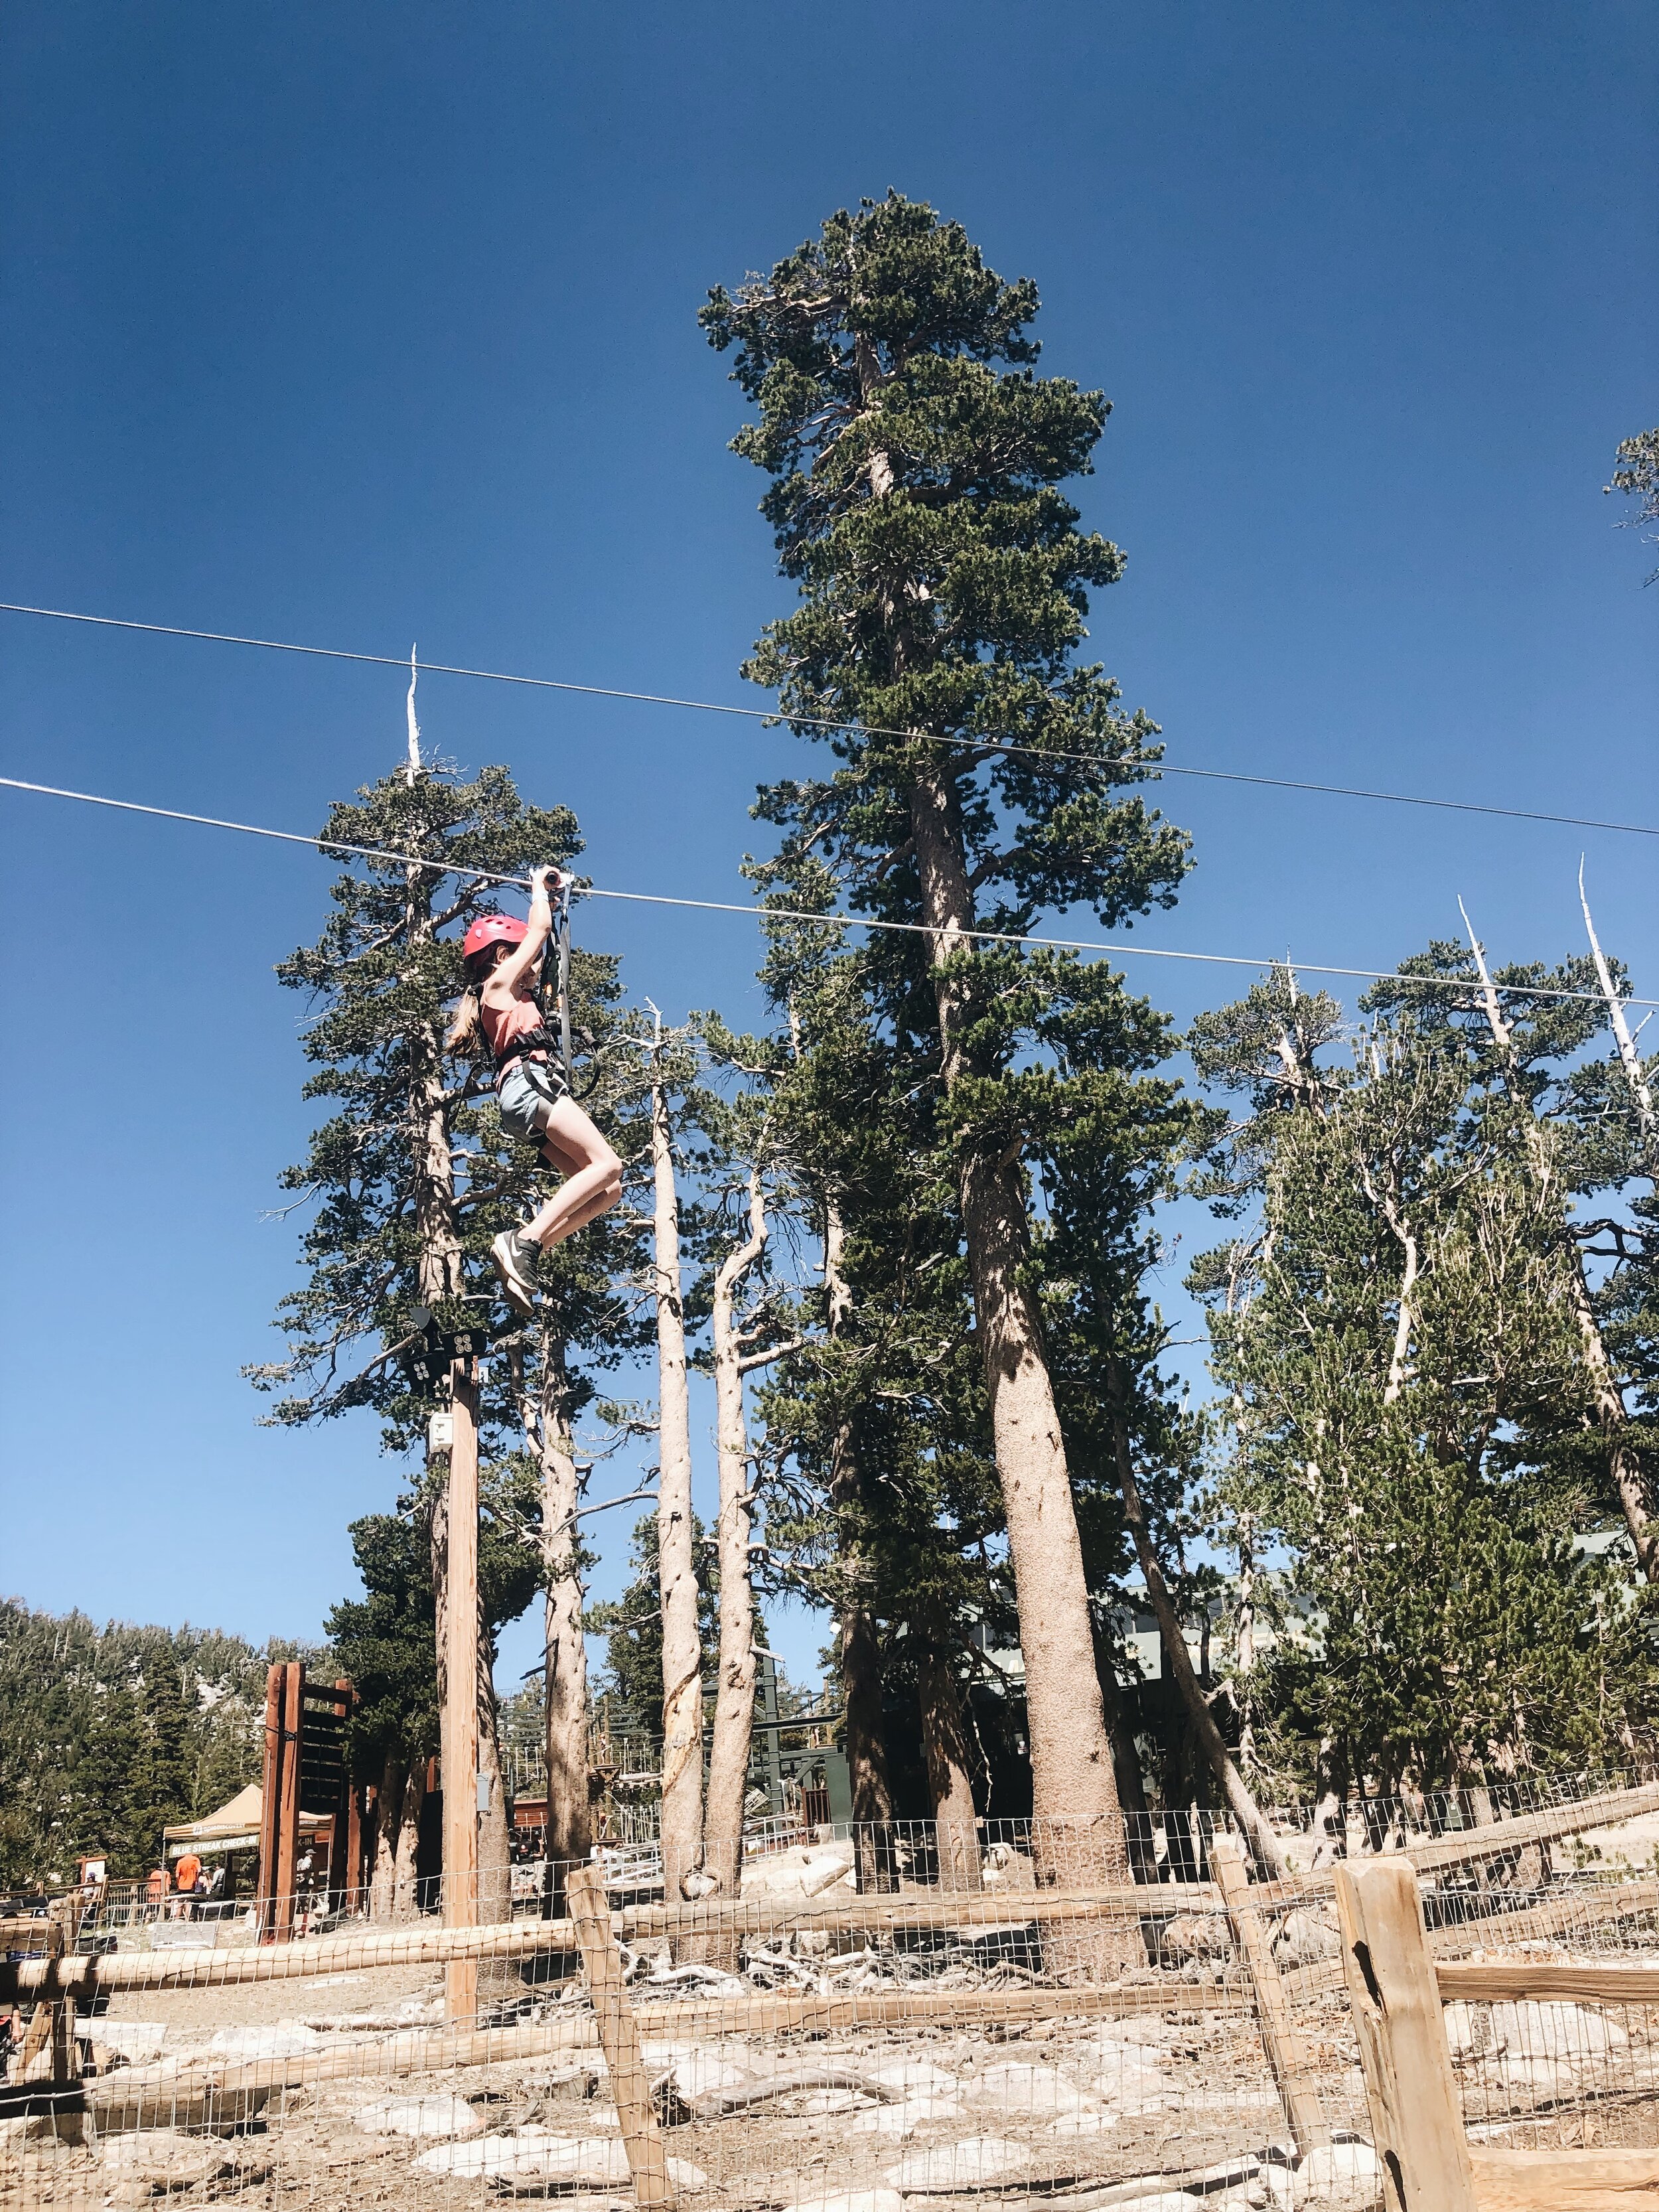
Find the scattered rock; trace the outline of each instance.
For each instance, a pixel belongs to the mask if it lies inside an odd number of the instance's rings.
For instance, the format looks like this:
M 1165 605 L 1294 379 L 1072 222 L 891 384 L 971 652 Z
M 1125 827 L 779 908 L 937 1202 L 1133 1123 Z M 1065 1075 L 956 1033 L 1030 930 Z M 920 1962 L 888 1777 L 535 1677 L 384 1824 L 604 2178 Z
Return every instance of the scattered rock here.
M 520 2134 L 490 2136 L 478 2142 L 443 2143 L 420 2155 L 415 2161 L 417 2171 L 441 2177 L 494 2179 L 505 2184 L 557 2182 L 628 2185 L 630 2175 L 625 2148 L 619 2137 L 580 2137 L 533 2134 L 526 2130 Z M 707 2186 L 707 2175 L 687 2161 L 671 2158 L 666 2161 L 670 2179 L 677 2190 L 692 2192 Z
M 270 2162 L 249 2148 L 168 2130 L 138 2131 L 112 2139 L 104 2154 L 105 2171 L 111 2185 L 111 2202 L 119 2205 L 131 2205 L 193 2189 L 232 2175 L 248 2185 L 265 2178 Z
M 1552 2099 L 1572 2095 L 1576 2087 L 1572 2067 L 1564 2061 L 1519 2053 L 1504 2055 L 1493 2062 L 1488 2078 L 1505 2090 L 1526 2092 L 1533 2097 Z
M 1158 2109 L 1168 2100 L 1182 2096 L 1180 2087 L 1170 2076 L 1154 2067 L 1133 2063 L 1100 2074 L 1091 2085 L 1096 2098 L 1126 2112 L 1141 2112 Z
M 167 2024 L 137 2021 L 115 2021 L 106 2017 L 98 2019 L 93 2032 L 98 2043 L 137 2065 L 147 2063 L 161 2057 L 168 2035 Z
M 785 2208 L 785 2212 L 903 2212 L 903 2199 L 896 2191 L 884 2189 L 814 2197 L 805 2197 Z
M 1051 2132 L 1055 2138 L 1061 2140 L 1079 2140 L 1101 2136 L 1116 2129 L 1121 2124 L 1121 2114 L 1109 2111 L 1079 2111 L 1060 2115 L 1054 2120 Z
M 514 2072 L 514 2079 L 525 2092 L 536 2094 L 549 2094 L 580 2081 L 594 2069 L 578 2062 L 549 2064 L 544 2062 L 531 2062 L 526 2070 Z
M 906 2194 L 949 2193 L 998 2185 L 1029 2163 L 1030 2154 L 1025 2145 L 996 2137 L 971 2137 L 957 2142 L 908 2154 L 884 2176 L 889 2186 Z
M 845 2132 L 850 2136 L 872 2136 L 881 2138 L 903 2139 L 924 2124 L 965 2117 L 965 2108 L 956 2100 L 929 2094 L 912 2098 L 908 2096 L 900 2102 L 865 2111 L 849 2118 Z
M 1307 1966 L 1339 1954 L 1341 1942 L 1333 1918 L 1328 1923 L 1322 1914 L 1306 1909 L 1296 1909 L 1288 1913 L 1273 1947 L 1273 1956 L 1280 1966 Z
M 213 2054 L 241 2061 L 275 2059 L 307 2053 L 318 2048 L 324 2040 L 319 2032 L 297 2018 L 267 2025 L 228 2027 L 218 2030 L 210 2037 L 207 2048 Z
M 716 2092 L 744 2087 L 755 2079 L 755 2069 L 735 2063 L 714 2051 L 694 2048 L 677 2058 L 665 2079 L 685 2102 Z
M 1294 2174 L 1293 2203 L 1297 2206 L 1370 2205 L 1380 2195 L 1382 2173 L 1382 2163 L 1370 2143 L 1355 2140 L 1314 2147 L 1301 2161 Z
M 1605 2012 L 1570 2002 L 1524 2002 L 1495 2004 L 1489 2009 L 1493 2040 L 1508 2052 L 1580 2063 L 1628 2045 L 1628 2033 L 1621 2024 Z
M 1184 1963 L 1200 1960 L 1218 1960 L 1231 1956 L 1232 1947 L 1230 1924 L 1224 1916 L 1186 1914 L 1175 1917 L 1163 1925 L 1158 1940 L 1159 1958 L 1163 1963 Z
M 386 2100 L 359 2108 L 353 2115 L 355 2125 L 366 2133 L 422 2137 L 454 2137 L 481 2133 L 483 2124 L 470 2103 L 459 2097 L 438 2094 Z
M 872 2081 L 897 2092 L 906 2100 L 919 2096 L 955 2097 L 961 2087 L 957 2077 L 924 2058 L 912 2057 L 865 2069 Z
M 1093 2100 L 1082 2094 L 1056 2068 L 1009 2061 L 992 2067 L 974 2080 L 969 2087 L 975 2102 L 1034 2118 L 1052 2118 L 1058 2115 L 1079 2112 L 1091 2108 Z

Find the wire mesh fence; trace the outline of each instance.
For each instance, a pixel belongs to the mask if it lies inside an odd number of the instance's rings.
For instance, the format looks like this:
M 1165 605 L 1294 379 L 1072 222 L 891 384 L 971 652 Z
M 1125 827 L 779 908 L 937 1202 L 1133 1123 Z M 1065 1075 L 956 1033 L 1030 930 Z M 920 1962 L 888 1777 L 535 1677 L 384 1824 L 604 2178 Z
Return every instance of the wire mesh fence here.
M 583 2209 L 653 2201 L 640 2180 L 640 2129 L 656 2144 L 663 2191 L 690 2206 L 905 2212 L 995 2203 L 1185 2212 L 1204 2206 L 1360 2206 L 1377 2200 L 1378 2179 L 1337 1932 L 1332 1860 L 1403 1843 L 1419 1874 L 1436 1958 L 1659 1960 L 1659 1788 L 1597 1786 L 1365 1808 L 1352 1820 L 1297 1808 L 1272 1820 L 1285 1869 L 1263 1880 L 1214 1813 L 1142 1815 L 1113 1833 L 1071 1823 L 981 1824 L 969 1838 L 919 1824 L 783 1843 L 749 1856 L 735 1895 L 669 1896 L 617 1856 L 585 1869 L 541 1869 L 532 1894 L 428 1887 L 398 1918 L 356 1892 L 286 1922 L 257 1899 L 217 1918 L 134 1918 L 127 1909 L 7 1924 L 11 1999 L 19 2027 L 0 2102 L 0 2206 L 226 2203 L 261 2208 L 463 2207 L 538 2196 Z M 1471 2139 L 1520 2143 L 1659 2143 L 1655 2026 L 1648 2006 L 1483 2002 L 1450 2004 L 1445 2022 Z M 75 2003 L 72 2079 L 37 2022 Z M 578 1921 L 585 1882 L 611 1917 Z

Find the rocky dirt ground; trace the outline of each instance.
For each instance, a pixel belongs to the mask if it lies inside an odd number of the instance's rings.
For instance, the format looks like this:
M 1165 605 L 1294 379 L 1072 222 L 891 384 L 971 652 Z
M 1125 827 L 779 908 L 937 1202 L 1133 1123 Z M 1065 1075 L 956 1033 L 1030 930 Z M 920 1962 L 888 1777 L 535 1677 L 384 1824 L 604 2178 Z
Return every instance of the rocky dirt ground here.
M 1126 2019 L 1090 2015 L 750 2037 L 704 2036 L 646 2044 L 676 2190 L 687 2212 L 966 2212 L 969 2206 L 1068 2212 L 1231 2212 L 1277 2207 L 1354 2212 L 1379 2202 L 1360 2075 L 1340 1990 L 1310 1995 L 1297 2008 L 1335 2140 L 1297 2163 L 1253 2017 L 1220 2006 L 1220 1984 L 1237 1984 L 1224 1923 L 1200 1915 L 1166 1928 L 1154 1970 L 1169 2004 Z M 292 2062 L 296 2078 L 220 2132 L 144 2124 L 78 2147 L 42 2140 L 0 2142 L 0 2209 L 238 2205 L 251 2212 L 440 2212 L 538 2197 L 574 2212 L 632 2204 L 620 2134 L 596 2044 L 554 2055 L 394 2078 L 379 2069 L 386 2034 L 441 2023 L 443 1985 L 437 1969 L 362 1969 L 299 1981 L 120 1995 L 89 2028 L 101 2052 L 126 2059 L 106 2080 L 188 2082 L 214 2063 Z M 1451 2007 L 1447 2027 L 1473 2132 L 1501 2141 L 1569 2144 L 1659 2142 L 1659 2017 L 1562 2005 Z M 764 1945 L 771 1987 L 914 1987 L 913 1966 L 850 1937 L 829 1957 L 819 1938 L 781 1930 Z M 949 1970 L 956 1987 L 1028 1989 L 1035 1967 L 963 1948 Z M 1328 1959 L 1335 1941 L 1322 1908 L 1291 1914 L 1278 1936 L 1287 1966 Z M 557 1997 L 497 1968 L 495 1994 L 545 2005 Z M 1651 1957 L 1659 1938 L 1648 1923 L 1621 1923 L 1625 1955 Z M 349 2078 L 299 2079 L 307 2060 L 352 2055 Z M 1485 1955 L 1575 1956 L 1565 1943 L 1492 1944 Z M 641 1978 L 668 1968 L 646 1948 L 635 1962 Z M 783 1905 L 789 1885 L 768 1870 Z
M 1011 2204 L 1035 2195 L 1082 2211 L 1102 2188 L 1139 2179 L 1133 2212 L 1367 2203 L 1371 2160 L 1355 2147 L 1295 2170 L 1253 2021 L 1192 2008 L 1127 2021 L 1069 2020 L 1011 2027 L 1000 2033 L 885 2029 L 808 2037 L 720 2039 L 646 2045 L 647 2062 L 672 2123 L 665 2130 L 672 2179 L 688 2205 L 834 2207 L 836 2212 L 941 2212 L 960 2203 Z M 375 2078 L 370 2045 L 362 2078 L 304 2085 L 273 2094 L 256 2124 L 233 2136 L 149 2130 L 106 2137 L 95 2150 L 29 2145 L 15 2186 L 0 2186 L 6 2208 L 137 2204 L 167 2197 L 180 2207 L 213 2202 L 308 2212 L 398 2205 L 410 2212 L 550 2195 L 583 2212 L 626 2192 L 627 2168 L 598 2052 L 449 2071 L 441 2076 Z M 314 2027 L 319 2014 L 198 2019 L 189 2028 L 147 2005 L 148 2025 L 169 2031 L 164 2047 L 182 2058 L 206 2036 L 223 2050 L 267 2056 L 351 2031 Z M 1338 2012 L 1328 2057 L 1345 2107 L 1358 2122 L 1357 2081 Z M 763 2094 L 721 2118 L 695 2117 L 710 2099 Z M 404 2002 L 425 2003 L 437 1988 L 417 1986 Z

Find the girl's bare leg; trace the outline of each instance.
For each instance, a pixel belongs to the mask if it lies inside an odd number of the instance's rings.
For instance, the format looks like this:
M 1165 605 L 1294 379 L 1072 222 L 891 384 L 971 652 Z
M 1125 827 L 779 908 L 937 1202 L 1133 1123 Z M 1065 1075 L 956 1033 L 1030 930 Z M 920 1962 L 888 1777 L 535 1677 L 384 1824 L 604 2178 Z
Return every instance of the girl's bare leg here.
M 618 1156 L 582 1109 L 567 1096 L 551 1106 L 545 1126 L 544 1150 L 550 1163 L 564 1170 L 568 1179 L 521 1233 L 548 1249 L 618 1202 L 622 1194 L 623 1164 Z

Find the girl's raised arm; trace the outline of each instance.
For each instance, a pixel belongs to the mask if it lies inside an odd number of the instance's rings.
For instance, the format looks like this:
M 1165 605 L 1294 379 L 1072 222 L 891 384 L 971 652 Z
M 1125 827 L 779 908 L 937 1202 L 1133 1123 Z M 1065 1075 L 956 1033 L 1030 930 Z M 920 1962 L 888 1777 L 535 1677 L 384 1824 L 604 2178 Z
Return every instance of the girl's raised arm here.
M 483 1000 L 495 1008 L 508 1004 L 523 979 L 532 971 L 553 929 L 549 882 L 550 878 L 562 880 L 562 872 L 556 867 L 544 866 L 532 872 L 532 895 L 526 935 L 513 954 L 492 971 L 483 986 Z

